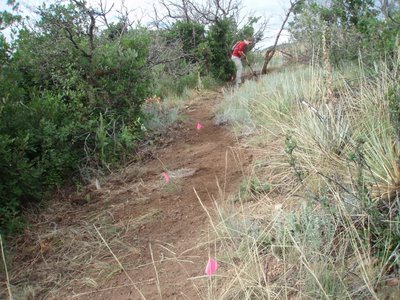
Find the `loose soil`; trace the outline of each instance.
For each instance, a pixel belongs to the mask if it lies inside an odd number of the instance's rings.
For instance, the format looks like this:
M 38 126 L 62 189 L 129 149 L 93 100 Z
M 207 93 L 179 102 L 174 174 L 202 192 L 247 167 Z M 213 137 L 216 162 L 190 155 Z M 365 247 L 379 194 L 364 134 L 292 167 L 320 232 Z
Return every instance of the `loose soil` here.
M 153 146 L 144 150 L 140 162 L 132 163 L 119 173 L 111 175 L 86 187 L 82 193 L 63 193 L 56 202 L 30 220 L 32 225 L 17 242 L 10 270 L 12 285 L 21 291 L 18 299 L 125 299 L 206 299 L 209 279 L 204 273 L 208 258 L 215 255 L 215 245 L 212 241 L 212 232 L 209 218 L 215 218 L 215 203 L 222 204 L 230 194 L 236 192 L 241 180 L 243 167 L 249 164 L 251 157 L 241 150 L 229 129 L 214 124 L 213 109 L 222 99 L 222 94 L 217 92 L 203 92 L 190 99 L 190 104 L 184 108 L 182 120 L 167 130 Z M 163 172 L 169 175 L 170 181 L 166 182 Z M 202 125 L 201 129 L 195 128 L 198 122 Z M 7 295 L 5 286 L 3 296 Z

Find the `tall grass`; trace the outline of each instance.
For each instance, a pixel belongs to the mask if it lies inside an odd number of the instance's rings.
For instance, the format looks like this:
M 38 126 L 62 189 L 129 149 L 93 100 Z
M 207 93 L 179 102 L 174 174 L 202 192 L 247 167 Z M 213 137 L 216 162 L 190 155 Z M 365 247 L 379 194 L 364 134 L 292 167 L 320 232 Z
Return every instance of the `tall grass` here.
M 252 202 L 228 203 L 218 208 L 220 219 L 216 234 L 222 241 L 221 258 L 229 267 L 221 282 L 223 291 L 213 297 L 220 299 L 280 299 L 293 297 L 300 299 L 364 299 L 395 298 L 399 293 L 400 239 L 400 203 L 398 195 L 400 188 L 400 156 L 396 134 L 398 130 L 392 117 L 400 112 L 392 111 L 398 106 L 390 104 L 391 91 L 398 91 L 396 69 L 383 63 L 367 73 L 359 64 L 333 71 L 333 101 L 328 102 L 324 82 L 324 70 L 316 66 L 289 68 L 281 72 L 270 74 L 257 82 L 246 82 L 236 93 L 226 93 L 225 100 L 217 110 L 218 119 L 235 125 L 239 133 L 251 124 L 253 129 L 251 137 L 242 140 L 252 146 L 256 157 L 251 176 L 265 179 L 271 187 L 265 194 L 252 193 Z
M 145 128 L 150 132 L 163 132 L 170 126 L 182 118 L 182 110 L 184 106 L 192 104 L 189 102 L 194 96 L 194 94 L 203 90 L 213 90 L 218 86 L 218 82 L 210 76 L 201 76 L 200 70 L 195 70 L 185 75 L 175 78 L 171 76 L 168 76 L 159 70 L 158 79 L 153 85 L 154 96 L 145 100 L 143 107 L 143 111 L 146 117 L 144 124 Z

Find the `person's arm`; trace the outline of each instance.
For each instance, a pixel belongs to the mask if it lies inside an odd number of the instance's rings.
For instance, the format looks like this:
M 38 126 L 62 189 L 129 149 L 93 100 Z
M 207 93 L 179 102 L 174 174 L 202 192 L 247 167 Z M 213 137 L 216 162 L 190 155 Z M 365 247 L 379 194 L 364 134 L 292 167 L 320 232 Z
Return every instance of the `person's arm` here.
M 244 51 L 245 51 L 246 44 L 244 43 L 242 44 L 241 44 L 239 49 L 237 50 L 239 50 L 238 53 L 240 56 L 241 57 L 245 57 L 246 55 Z

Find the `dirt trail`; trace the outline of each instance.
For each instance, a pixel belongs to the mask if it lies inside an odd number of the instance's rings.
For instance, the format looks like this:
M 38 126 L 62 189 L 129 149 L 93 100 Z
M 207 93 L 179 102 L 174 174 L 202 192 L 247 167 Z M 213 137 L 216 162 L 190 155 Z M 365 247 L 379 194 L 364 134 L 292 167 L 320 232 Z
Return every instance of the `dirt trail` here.
M 204 285 L 208 281 L 203 278 L 195 278 L 204 275 L 204 269 L 210 253 L 209 247 L 206 243 L 209 225 L 206 213 L 199 201 L 198 196 L 207 208 L 212 208 L 213 199 L 220 202 L 222 193 L 232 193 L 236 188 L 241 178 L 239 168 L 232 156 L 231 147 L 235 146 L 235 141 L 227 129 L 214 125 L 212 109 L 221 99 L 222 95 L 215 93 L 207 93 L 199 96 L 184 112 L 188 118 L 171 132 L 172 142 L 166 147 L 154 153 L 154 158 L 146 164 L 147 173 L 139 179 L 142 183 L 140 194 L 147 196 L 147 200 L 141 204 L 132 202 L 126 204 L 113 216 L 123 222 L 129 221 L 133 216 L 137 219 L 147 215 L 154 215 L 154 219 L 139 227 L 135 234 L 140 246 L 139 258 L 135 264 L 136 269 L 128 268 L 127 274 L 122 273 L 112 280 L 112 286 L 120 286 L 132 282 L 141 282 L 134 287 L 124 288 L 90 295 L 80 299 L 141 299 L 203 299 L 207 295 Z M 159 186 L 160 176 L 163 172 L 167 172 L 171 179 Z M 200 129 L 196 128 L 197 123 L 203 125 Z
M 134 282 L 149 282 L 145 284 L 137 284 L 137 290 L 133 288 L 116 290 L 91 297 L 88 299 L 140 299 L 139 289 L 146 299 L 201 299 L 205 294 L 201 287 L 205 280 L 191 280 L 190 278 L 204 275 L 204 270 L 208 257 L 208 245 L 197 246 L 206 241 L 205 235 L 208 231 L 208 223 L 207 216 L 196 195 L 194 189 L 207 207 L 212 207 L 212 198 L 219 199 L 218 180 L 223 190 L 226 181 L 230 184 L 224 188 L 230 192 L 236 185 L 240 177 L 236 170 L 229 169 L 225 172 L 226 154 L 230 152 L 229 147 L 234 146 L 235 142 L 226 129 L 214 125 L 211 110 L 217 101 L 221 101 L 221 96 L 213 93 L 197 97 L 196 101 L 186 109 L 187 120 L 172 132 L 173 141 L 166 147 L 154 153 L 155 158 L 146 164 L 147 172 L 140 180 L 143 180 L 142 193 L 149 199 L 143 204 L 127 205 L 121 209 L 121 214 L 117 217 L 122 220 L 131 218 L 133 214 L 136 218 L 156 213 L 155 219 L 141 226 L 135 234 L 141 245 L 139 267 L 134 271 L 127 271 Z M 171 178 L 168 183 L 164 182 L 161 187 L 154 187 L 154 180 L 160 181 L 160 176 L 165 171 Z M 113 285 L 122 285 L 130 282 L 126 274 L 120 274 Z M 203 125 L 200 129 L 196 128 L 197 123 Z
M 162 138 L 164 142 L 155 147 L 145 161 L 128 166 L 122 173 L 107 177 L 100 182 L 100 187 L 93 184 L 78 195 L 65 194 L 45 212 L 31 220 L 32 227 L 27 230 L 25 235 L 15 247 L 24 250 L 15 256 L 13 281 L 28 282 L 35 295 L 33 299 L 101 299 L 107 300 L 126 299 L 207 299 L 207 279 L 203 274 L 209 256 L 214 256 L 212 246 L 207 243 L 210 233 L 208 216 L 197 197 L 212 214 L 214 201 L 221 202 L 223 198 L 237 190 L 242 174 L 242 164 L 247 165 L 251 159 L 236 149 L 236 141 L 226 128 L 214 124 L 212 110 L 222 99 L 222 94 L 215 92 L 205 92 L 193 98 L 183 112 L 184 118 L 170 129 Z M 162 173 L 167 172 L 171 181 L 166 182 Z M 199 122 L 203 127 L 198 130 L 195 125 Z

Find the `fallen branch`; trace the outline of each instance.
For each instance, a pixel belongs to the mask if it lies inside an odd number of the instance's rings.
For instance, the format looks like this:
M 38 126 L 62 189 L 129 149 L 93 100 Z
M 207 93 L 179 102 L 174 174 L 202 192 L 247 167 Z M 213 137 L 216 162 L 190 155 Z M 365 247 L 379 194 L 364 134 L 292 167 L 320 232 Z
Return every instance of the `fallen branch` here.
M 135 288 L 144 300 L 146 299 L 144 295 L 142 293 L 138 288 L 135 283 L 125 269 L 117 257 L 113 252 L 97 228 L 96 225 L 93 224 L 94 227 L 96 231 L 112 255 L 119 265 L 121 269 L 125 274 Z
M 13 300 L 13 298 L 11 288 L 8 272 L 5 257 L 3 245 L 1 233 L 0 236 L 0 242 L 2 257 L 4 265 L 6 276 L 6 283 L 9 295 L 9 299 L 12 300 Z

